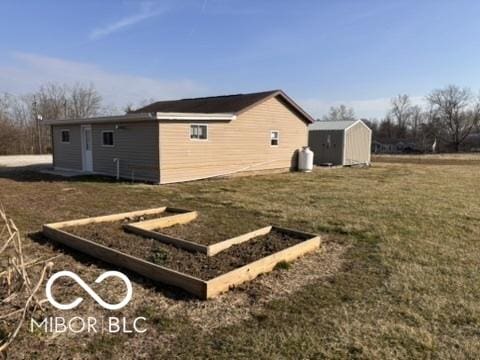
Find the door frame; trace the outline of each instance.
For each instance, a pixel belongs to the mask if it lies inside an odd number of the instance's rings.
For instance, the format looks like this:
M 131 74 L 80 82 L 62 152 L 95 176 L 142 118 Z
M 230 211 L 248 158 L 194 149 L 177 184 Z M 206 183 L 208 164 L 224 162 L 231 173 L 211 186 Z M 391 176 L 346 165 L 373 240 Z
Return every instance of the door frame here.
M 81 125 L 80 133 L 81 139 L 81 144 L 82 166 L 82 171 L 87 172 L 93 172 L 93 138 L 92 129 L 91 125 Z M 90 156 L 87 157 L 86 150 L 86 145 L 85 130 L 90 130 Z

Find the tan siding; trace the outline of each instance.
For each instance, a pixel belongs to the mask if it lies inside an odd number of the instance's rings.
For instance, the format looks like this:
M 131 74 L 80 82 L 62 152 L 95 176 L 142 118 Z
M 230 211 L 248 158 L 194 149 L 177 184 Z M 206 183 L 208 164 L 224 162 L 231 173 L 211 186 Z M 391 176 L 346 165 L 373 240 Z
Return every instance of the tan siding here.
M 82 170 L 81 146 L 80 129 L 80 125 L 60 125 L 58 126 L 52 126 L 53 138 L 53 166 L 56 168 L 60 168 L 78 170 Z M 61 130 L 70 130 L 70 143 L 61 143 Z
M 128 123 L 120 124 L 120 129 L 115 129 L 115 125 L 111 124 L 93 124 L 92 129 L 93 157 L 93 162 L 94 172 L 105 174 L 112 176 L 116 176 L 116 163 L 112 160 L 116 158 L 120 159 L 120 177 L 128 179 L 133 178 L 137 180 L 143 180 L 159 182 L 159 158 L 158 135 L 158 122 L 141 122 L 139 123 Z M 106 147 L 102 146 L 102 130 L 114 130 L 114 147 Z
M 371 149 L 371 132 L 364 124 L 358 123 L 346 131 L 345 142 L 345 165 L 350 165 L 358 163 L 370 163 Z
M 197 122 L 160 122 L 160 141 L 161 179 L 162 183 L 191 180 L 224 174 L 229 172 L 294 167 L 296 166 L 296 151 L 307 144 L 308 129 L 306 123 L 291 111 L 280 101 L 276 98 L 272 98 L 245 112 L 230 122 L 206 122 L 208 126 L 208 140 L 204 141 L 196 140 L 190 140 L 190 125 Z M 270 130 L 280 130 L 280 144 L 277 148 L 270 146 Z

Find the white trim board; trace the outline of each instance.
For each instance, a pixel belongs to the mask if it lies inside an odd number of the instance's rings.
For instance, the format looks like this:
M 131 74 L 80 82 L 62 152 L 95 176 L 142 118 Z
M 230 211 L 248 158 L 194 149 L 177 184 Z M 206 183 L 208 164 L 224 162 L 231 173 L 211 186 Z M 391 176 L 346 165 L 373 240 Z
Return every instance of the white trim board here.
M 76 124 L 117 123 L 128 122 L 155 121 L 165 120 L 196 121 L 231 121 L 237 118 L 236 114 L 228 113 L 178 113 L 159 112 L 155 113 L 149 113 L 131 114 L 115 116 L 110 116 L 75 119 L 53 120 L 47 120 L 43 123 L 46 125 L 71 125 Z

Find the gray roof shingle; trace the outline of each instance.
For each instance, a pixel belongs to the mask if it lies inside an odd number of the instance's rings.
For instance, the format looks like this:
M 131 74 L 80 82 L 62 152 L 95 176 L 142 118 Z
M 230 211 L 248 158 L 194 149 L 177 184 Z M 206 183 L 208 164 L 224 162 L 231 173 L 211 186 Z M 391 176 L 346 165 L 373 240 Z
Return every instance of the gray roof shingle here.
M 252 105 L 261 100 L 279 92 L 279 90 L 273 90 L 271 91 L 253 93 L 218 96 L 195 98 L 191 98 L 176 100 L 159 101 L 133 111 L 133 113 L 160 112 L 196 113 L 236 113 Z

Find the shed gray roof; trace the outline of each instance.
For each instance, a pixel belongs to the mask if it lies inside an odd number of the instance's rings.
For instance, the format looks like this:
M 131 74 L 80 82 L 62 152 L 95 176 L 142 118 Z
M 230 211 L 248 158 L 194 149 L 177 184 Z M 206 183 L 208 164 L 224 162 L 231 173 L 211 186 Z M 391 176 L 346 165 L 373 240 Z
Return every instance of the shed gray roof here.
M 344 120 L 346 121 L 317 121 L 312 124 L 309 126 L 309 130 L 344 130 L 349 127 L 355 123 L 360 120 L 348 120 L 350 121 Z

